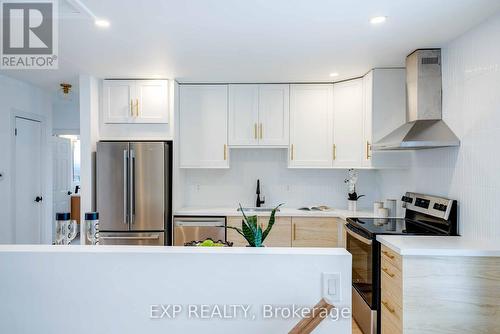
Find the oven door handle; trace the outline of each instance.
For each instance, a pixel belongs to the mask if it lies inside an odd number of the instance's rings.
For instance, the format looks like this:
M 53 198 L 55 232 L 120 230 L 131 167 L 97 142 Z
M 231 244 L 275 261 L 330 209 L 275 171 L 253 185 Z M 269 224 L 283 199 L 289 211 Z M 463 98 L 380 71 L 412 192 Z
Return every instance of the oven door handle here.
M 364 237 L 363 237 L 350 229 L 348 226 L 345 226 L 346 232 L 351 236 L 367 245 L 372 245 L 373 241 Z

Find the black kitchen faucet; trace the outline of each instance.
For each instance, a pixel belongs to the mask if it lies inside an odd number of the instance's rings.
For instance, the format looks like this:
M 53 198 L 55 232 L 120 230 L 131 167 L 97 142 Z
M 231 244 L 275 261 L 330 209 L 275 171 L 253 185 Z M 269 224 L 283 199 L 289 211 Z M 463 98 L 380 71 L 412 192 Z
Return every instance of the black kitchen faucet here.
M 258 178 L 257 182 L 257 186 L 256 193 L 257 196 L 256 201 L 256 207 L 261 207 L 261 205 L 265 203 L 265 196 L 261 201 L 260 194 L 260 181 Z

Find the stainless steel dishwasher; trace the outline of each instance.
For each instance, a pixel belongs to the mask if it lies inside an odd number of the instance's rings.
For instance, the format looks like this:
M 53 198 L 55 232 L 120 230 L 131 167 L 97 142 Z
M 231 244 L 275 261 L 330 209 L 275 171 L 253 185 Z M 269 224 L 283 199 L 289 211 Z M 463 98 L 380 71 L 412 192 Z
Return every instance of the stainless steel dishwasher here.
M 189 216 L 178 217 L 174 217 L 174 246 L 183 246 L 187 243 L 193 241 L 202 241 L 208 238 L 210 238 L 215 241 L 220 240 L 226 242 L 226 221 L 225 217 L 211 217 Z

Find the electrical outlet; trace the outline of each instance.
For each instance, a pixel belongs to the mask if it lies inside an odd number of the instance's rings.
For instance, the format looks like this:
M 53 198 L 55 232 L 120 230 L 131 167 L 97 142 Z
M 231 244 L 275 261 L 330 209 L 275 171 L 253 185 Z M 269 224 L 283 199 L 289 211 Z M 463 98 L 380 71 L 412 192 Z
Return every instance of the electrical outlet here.
M 322 282 L 323 292 L 322 294 L 324 299 L 328 301 L 331 305 L 335 302 L 342 302 L 341 283 L 341 273 L 327 273 L 323 272 L 322 275 Z

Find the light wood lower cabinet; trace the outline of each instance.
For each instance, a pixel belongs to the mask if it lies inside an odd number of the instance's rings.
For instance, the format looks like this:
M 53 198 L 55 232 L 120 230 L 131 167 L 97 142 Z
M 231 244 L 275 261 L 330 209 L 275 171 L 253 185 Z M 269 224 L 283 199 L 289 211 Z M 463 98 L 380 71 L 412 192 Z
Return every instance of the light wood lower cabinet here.
M 401 256 L 382 244 L 381 253 L 381 334 L 430 334 L 447 333 L 451 334 L 472 333 L 497 333 L 500 325 L 500 289 L 500 257 L 446 256 Z
M 264 242 L 264 245 L 268 247 L 291 247 L 291 217 L 276 217 L 275 223 L 270 233 Z M 233 247 L 244 247 L 248 245 L 247 241 L 233 229 L 227 229 L 227 240 L 234 243 Z M 242 217 L 227 217 L 227 226 L 229 226 L 241 228 Z M 258 218 L 258 223 L 261 227 L 263 231 L 267 228 L 269 221 L 269 217 L 263 216 Z
M 320 218 L 298 217 L 292 217 L 292 247 L 339 247 L 339 226 L 337 220 L 334 218 Z
M 299 217 L 276 217 L 275 225 L 263 244 L 268 247 L 340 247 L 342 237 L 340 228 L 344 225 L 336 218 L 321 218 Z M 248 245 L 247 241 L 233 229 L 227 229 L 227 240 L 233 243 L 233 247 L 244 247 Z M 237 216 L 227 217 L 227 226 L 236 227 L 241 228 L 242 217 Z M 258 217 L 258 223 L 263 229 L 267 228 L 269 217 L 267 216 Z

